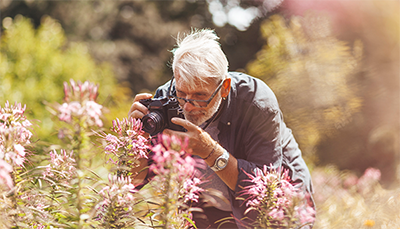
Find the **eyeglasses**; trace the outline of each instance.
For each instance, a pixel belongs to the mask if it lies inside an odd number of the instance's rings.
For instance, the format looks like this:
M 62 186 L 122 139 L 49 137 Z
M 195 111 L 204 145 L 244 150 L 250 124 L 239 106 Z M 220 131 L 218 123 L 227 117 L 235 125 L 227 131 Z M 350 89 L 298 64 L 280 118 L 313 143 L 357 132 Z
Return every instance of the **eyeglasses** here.
M 171 94 L 171 89 L 174 78 L 174 76 L 172 76 L 172 77 L 168 93 L 168 95 L 173 97 L 176 98 L 180 105 L 183 106 L 184 104 L 188 102 L 189 103 L 196 107 L 203 108 L 208 106 L 208 105 L 215 96 L 222 86 L 224 81 L 224 80 L 222 81 L 214 92 L 208 100 L 199 100 L 182 98 Z

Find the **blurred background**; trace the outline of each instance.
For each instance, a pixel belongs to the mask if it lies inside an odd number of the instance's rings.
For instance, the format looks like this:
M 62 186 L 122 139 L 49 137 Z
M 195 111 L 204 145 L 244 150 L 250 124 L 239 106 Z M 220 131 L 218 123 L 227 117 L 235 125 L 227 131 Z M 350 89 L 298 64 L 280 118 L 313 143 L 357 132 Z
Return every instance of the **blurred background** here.
M 142 92 L 154 92 L 157 87 L 170 79 L 172 72 L 170 68 L 171 53 L 178 33 L 188 32 L 192 28 L 214 28 L 230 63 L 229 70 L 244 72 L 264 80 L 276 94 L 287 123 L 296 136 L 311 171 L 321 171 L 344 179 L 344 174 L 352 173 L 359 178 L 367 168 L 373 167 L 381 170 L 380 185 L 386 190 L 398 190 L 400 182 L 400 124 L 399 19 L 400 5 L 398 0 L 376 0 L 354 1 L 336 0 L 229 0 L 103 1 L 89 1 L 1 0 L 0 5 L 1 15 L 0 106 L 7 101 L 27 104 L 29 117 L 36 120 L 38 139 L 47 140 L 57 136 L 52 129 L 54 123 L 45 107 L 45 103 L 62 102 L 63 95 L 62 84 L 70 79 L 83 81 L 88 80 L 100 85 L 99 103 L 108 108 L 104 123 L 110 126 L 112 119 L 125 117 L 135 94 Z M 369 227 L 368 221 L 362 221 L 360 225 Z M 400 193 L 393 196 L 400 203 Z

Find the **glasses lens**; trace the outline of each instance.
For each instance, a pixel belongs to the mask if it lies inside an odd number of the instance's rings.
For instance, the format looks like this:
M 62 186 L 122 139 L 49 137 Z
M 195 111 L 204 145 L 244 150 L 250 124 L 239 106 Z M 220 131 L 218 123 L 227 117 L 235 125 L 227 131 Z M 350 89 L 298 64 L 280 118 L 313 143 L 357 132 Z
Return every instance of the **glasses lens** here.
M 209 104 L 207 102 L 199 101 L 191 101 L 192 102 L 190 103 L 196 107 L 205 107 Z
M 180 105 L 182 106 L 187 102 L 183 99 L 178 97 L 175 97 Z
M 187 102 L 191 104 L 196 107 L 207 107 L 208 103 L 203 101 L 193 100 L 187 100 L 179 97 L 175 97 L 181 106 L 185 106 L 183 105 Z

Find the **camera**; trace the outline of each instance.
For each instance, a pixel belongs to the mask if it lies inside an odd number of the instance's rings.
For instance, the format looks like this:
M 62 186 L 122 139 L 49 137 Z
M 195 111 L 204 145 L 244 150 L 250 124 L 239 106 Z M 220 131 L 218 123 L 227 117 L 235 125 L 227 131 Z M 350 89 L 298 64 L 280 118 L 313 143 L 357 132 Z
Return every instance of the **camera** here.
M 183 111 L 180 107 L 178 101 L 174 98 L 161 97 L 163 98 L 147 99 L 143 99 L 139 101 L 148 108 L 149 114 L 145 115 L 142 119 L 143 126 L 143 130 L 151 135 L 155 135 L 161 132 L 165 129 L 168 129 L 185 132 L 187 130 L 180 126 L 175 124 L 170 121 L 174 117 L 184 118 Z

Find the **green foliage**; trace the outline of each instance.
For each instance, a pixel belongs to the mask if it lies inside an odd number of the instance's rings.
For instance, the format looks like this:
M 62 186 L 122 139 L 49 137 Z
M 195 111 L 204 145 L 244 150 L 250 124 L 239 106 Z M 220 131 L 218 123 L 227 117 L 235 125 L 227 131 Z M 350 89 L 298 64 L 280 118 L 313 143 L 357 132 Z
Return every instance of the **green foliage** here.
M 269 85 L 276 94 L 289 127 L 293 129 L 299 143 L 308 159 L 316 160 L 313 156 L 316 146 L 323 136 L 346 124 L 354 113 L 358 111 L 361 101 L 357 94 L 357 87 L 352 84 L 353 76 L 358 70 L 358 65 L 362 55 L 362 46 L 360 42 L 355 42 L 352 50 L 349 45 L 332 37 L 329 20 L 321 15 L 310 15 L 304 18 L 293 17 L 287 23 L 282 16 L 274 15 L 262 24 L 261 28 L 262 36 L 266 43 L 257 54 L 257 59 L 248 64 L 247 69 L 250 74 L 262 79 Z
M 36 25 L 41 24 L 37 19 L 46 14 L 58 20 L 62 25 L 69 40 L 85 42 L 91 55 L 97 60 L 112 63 L 119 81 L 129 82 L 129 86 L 134 93 L 155 90 L 161 82 L 167 81 L 171 76 L 170 68 L 166 64 L 171 57 L 171 53 L 167 51 L 174 45 L 173 37 L 180 31 L 186 29 L 190 26 L 183 26 L 189 23 L 190 17 L 185 15 L 195 11 L 188 2 L 177 0 L 169 1 L 53 1 L 32 0 L 28 3 L 24 1 L 13 2 L 4 9 L 10 16 L 20 14 L 27 15 L 34 20 Z M 176 14 L 172 19 L 167 15 Z M 20 9 L 27 8 L 28 13 Z
M 0 103 L 3 104 L 7 99 L 11 103 L 18 101 L 24 104 L 29 104 L 30 109 L 27 115 L 30 119 L 41 120 L 41 123 L 36 123 L 42 127 L 38 131 L 38 137 L 42 139 L 47 139 L 52 131 L 54 124 L 50 117 L 50 113 L 44 108 L 47 101 L 53 101 L 62 102 L 63 95 L 63 91 L 59 89 L 63 82 L 72 79 L 82 82 L 88 80 L 95 83 L 101 83 L 102 87 L 99 90 L 100 96 L 99 101 L 105 101 L 111 110 L 120 104 L 125 113 L 127 109 L 127 97 L 131 92 L 127 89 L 117 84 L 111 68 L 108 64 L 98 64 L 91 57 L 85 44 L 72 42 L 67 43 L 64 32 L 60 24 L 56 21 L 49 17 L 43 17 L 40 26 L 35 30 L 30 20 L 18 14 L 15 19 L 7 18 L 3 20 L 4 33 L 1 38 L 0 89 Z M 112 115 L 116 116 L 118 112 L 113 111 Z M 117 97 L 120 102 L 116 102 Z

